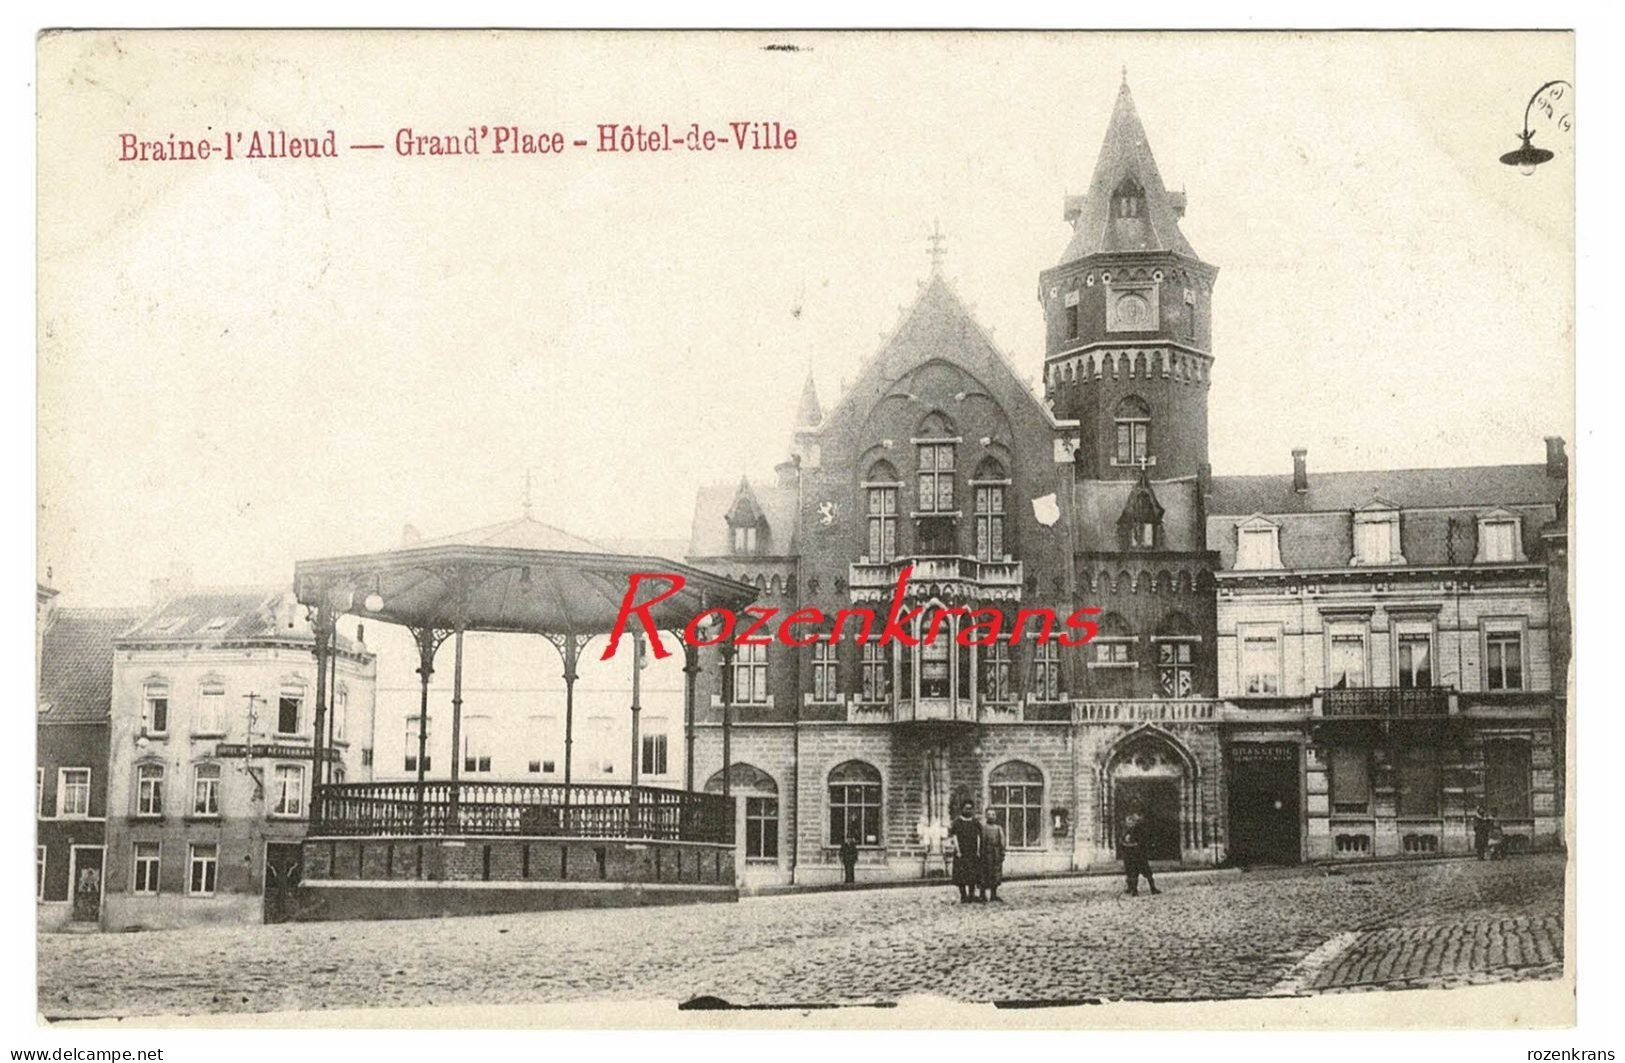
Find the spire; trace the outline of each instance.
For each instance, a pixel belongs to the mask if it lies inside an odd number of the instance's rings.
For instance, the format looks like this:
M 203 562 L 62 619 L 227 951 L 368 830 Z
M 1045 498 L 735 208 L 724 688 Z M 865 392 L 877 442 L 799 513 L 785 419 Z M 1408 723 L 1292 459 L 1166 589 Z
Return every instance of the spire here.
M 800 397 L 796 417 L 796 427 L 817 427 L 823 421 L 823 413 L 811 371 L 809 369 Z
M 943 259 L 945 255 L 945 237 L 940 228 L 940 222 L 934 219 L 932 232 L 927 235 L 928 249 L 928 256 L 931 261 L 931 275 L 940 275 Z
M 1184 211 L 1184 194 L 1168 192 L 1159 172 L 1127 82 L 1126 66 L 1089 188 L 1085 195 L 1066 197 L 1065 219 L 1073 224 L 1074 234 L 1061 259 L 1063 263 L 1098 253 L 1118 251 L 1166 251 L 1198 257 L 1179 229 L 1178 221 Z

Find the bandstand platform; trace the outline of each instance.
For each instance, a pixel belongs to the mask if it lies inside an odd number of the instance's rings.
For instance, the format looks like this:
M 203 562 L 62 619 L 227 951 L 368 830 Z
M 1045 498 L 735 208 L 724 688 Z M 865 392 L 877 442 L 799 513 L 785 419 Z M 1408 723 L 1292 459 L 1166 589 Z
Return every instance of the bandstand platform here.
M 693 719 L 698 655 L 675 634 L 707 608 L 743 609 L 758 593 L 752 587 L 666 559 L 615 554 L 526 516 L 519 521 L 378 553 L 298 562 L 295 573 L 296 595 L 312 611 L 318 669 L 310 829 L 302 844 L 301 877 L 287 915 L 294 920 L 393 919 L 542 910 L 738 900 L 739 811 L 734 796 L 695 791 L 693 779 Z M 453 649 L 452 749 L 458 749 L 463 689 L 463 635 L 470 630 L 540 635 L 559 650 L 566 707 L 563 783 L 464 781 L 454 755 L 449 777 L 383 781 L 335 782 L 327 778 L 331 685 L 327 680 L 337 622 L 346 615 L 408 628 L 419 650 L 422 718 L 427 716 L 430 680 L 443 644 Z M 622 650 L 633 677 L 631 783 L 585 785 L 571 780 L 577 659 L 590 638 L 610 632 L 634 574 L 680 576 L 683 588 L 650 608 L 651 620 L 684 651 L 685 788 L 639 785 L 638 773 L 639 660 L 643 630 L 636 618 L 628 625 Z M 426 735 L 420 729 L 418 765 L 426 765 Z

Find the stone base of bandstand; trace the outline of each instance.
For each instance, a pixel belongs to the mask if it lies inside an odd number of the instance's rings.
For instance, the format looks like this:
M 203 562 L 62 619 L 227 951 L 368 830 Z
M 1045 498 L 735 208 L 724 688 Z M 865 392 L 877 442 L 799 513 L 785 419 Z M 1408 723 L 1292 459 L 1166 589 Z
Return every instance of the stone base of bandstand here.
M 296 921 L 422 918 L 553 910 L 737 901 L 739 894 L 733 845 L 657 840 L 527 837 L 312 837 L 304 842 L 304 876 L 288 915 Z

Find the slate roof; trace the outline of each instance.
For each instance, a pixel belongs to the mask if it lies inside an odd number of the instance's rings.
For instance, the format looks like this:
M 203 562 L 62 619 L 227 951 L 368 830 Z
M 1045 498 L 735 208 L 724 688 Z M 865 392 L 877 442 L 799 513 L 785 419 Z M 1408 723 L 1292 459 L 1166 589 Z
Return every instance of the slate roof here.
M 1195 258 L 1199 257 L 1181 232 L 1178 221 L 1184 210 L 1184 193 L 1171 193 L 1164 186 L 1126 81 L 1119 90 L 1089 188 L 1083 196 L 1067 198 L 1067 218 L 1073 223 L 1074 233 L 1061 259 L 1061 264 L 1104 252 L 1141 251 L 1167 251 Z M 1112 192 L 1129 176 L 1144 190 L 1145 210 L 1138 218 L 1114 218 L 1111 209 Z
M 1550 476 L 1544 464 L 1332 472 L 1310 472 L 1308 490 L 1301 495 L 1293 490 L 1291 474 L 1213 477 L 1207 512 L 1240 516 L 1318 512 L 1347 512 L 1359 509 L 1377 495 L 1402 509 L 1505 506 L 1558 503 L 1565 489 L 1566 479 Z
M 261 587 L 253 588 L 203 588 L 174 594 L 118 637 L 119 644 L 179 644 L 209 646 L 221 644 L 311 642 L 313 638 L 304 607 L 294 604 L 291 589 Z M 337 644 L 342 651 L 357 652 L 359 646 L 341 633 Z
M 142 610 L 127 608 L 62 608 L 55 611 L 47 623 L 43 641 L 38 707 L 40 723 L 101 723 L 109 719 L 115 638 L 142 618 Z

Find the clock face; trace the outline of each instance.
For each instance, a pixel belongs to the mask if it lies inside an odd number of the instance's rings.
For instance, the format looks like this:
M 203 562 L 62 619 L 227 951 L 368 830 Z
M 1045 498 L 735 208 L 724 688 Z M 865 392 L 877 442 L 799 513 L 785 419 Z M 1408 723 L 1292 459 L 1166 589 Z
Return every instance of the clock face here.
M 1115 303 L 1117 327 L 1126 330 L 1144 329 L 1151 327 L 1150 307 L 1147 301 L 1142 295 L 1130 292 L 1120 295 Z

